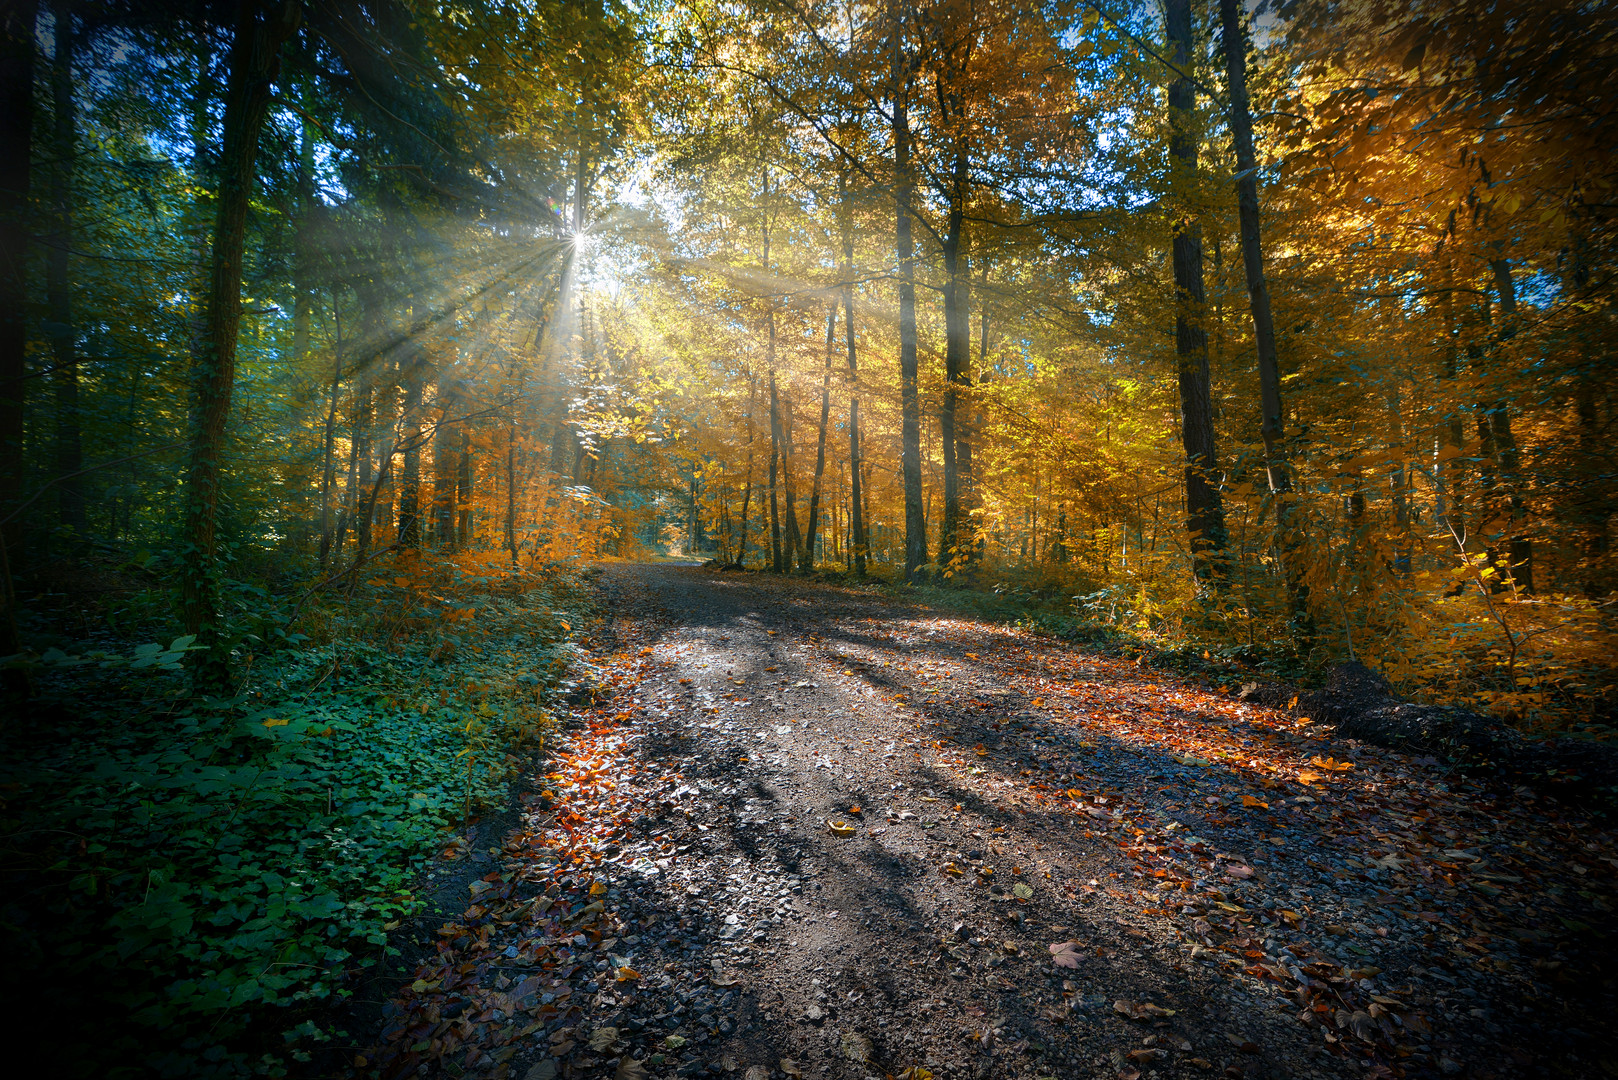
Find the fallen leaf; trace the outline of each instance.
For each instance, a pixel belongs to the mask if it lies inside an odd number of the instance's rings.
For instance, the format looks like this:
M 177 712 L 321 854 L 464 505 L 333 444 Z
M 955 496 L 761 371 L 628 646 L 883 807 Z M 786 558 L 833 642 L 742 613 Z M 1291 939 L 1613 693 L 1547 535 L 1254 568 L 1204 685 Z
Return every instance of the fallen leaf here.
M 834 835 L 841 837 L 846 837 L 854 835 L 856 830 L 849 824 L 840 820 L 829 820 L 827 823 L 828 830 Z
M 1175 1015 L 1175 1010 L 1164 1008 L 1151 1003 L 1137 1003 L 1120 1000 L 1114 1003 L 1114 1011 L 1129 1018 L 1138 1020 L 1151 1019 Z
M 1247 866 L 1239 864 L 1227 864 L 1224 871 L 1229 875 L 1236 878 L 1243 879 L 1251 878 L 1254 873 L 1253 869 Z
M 1354 768 L 1354 763 L 1341 761 L 1331 757 L 1324 758 L 1317 756 L 1310 759 L 1310 763 L 1329 772 L 1345 772 Z
M 720 1066 L 723 1071 L 732 1073 L 738 1070 L 739 1064 L 733 1054 L 726 1053 L 721 1056 L 720 1061 Z
M 620 1033 L 618 1028 L 609 1026 L 596 1029 L 589 1037 L 589 1044 L 592 1050 L 599 1053 L 604 1051 L 619 1039 Z
M 1079 968 L 1082 955 L 1079 943 L 1072 941 L 1067 941 L 1053 944 L 1048 947 L 1052 955 L 1053 962 L 1058 968 Z
M 1321 779 L 1323 775 L 1307 770 L 1303 770 L 1296 775 L 1300 783 L 1311 784 Z
M 1018 883 L 1013 886 L 1012 892 L 1017 898 L 1026 900 L 1032 898 L 1033 894 L 1033 889 L 1027 885 L 1022 883 Z
M 648 1073 L 645 1064 L 626 1055 L 620 1057 L 618 1066 L 615 1073 L 615 1080 L 646 1080 Z
M 687 1040 L 683 1037 L 678 1035 L 669 1035 L 663 1041 L 663 1046 L 668 1049 L 673 1050 L 677 1050 L 682 1048 L 687 1044 Z
M 779 1068 L 782 1073 L 797 1080 L 802 1080 L 803 1074 L 801 1068 L 795 1061 L 783 1057 L 779 1062 Z
M 524 1080 L 554 1080 L 558 1071 L 558 1062 L 552 1058 L 547 1058 L 536 1063 L 529 1068 L 524 1075 Z
M 1131 1060 L 1141 1063 L 1151 1063 L 1167 1056 L 1167 1051 L 1155 1048 L 1144 1048 L 1129 1051 L 1126 1056 Z
M 1269 804 L 1249 795 L 1242 795 L 1242 805 L 1247 808 L 1258 808 L 1269 809 Z
M 873 1041 L 865 1035 L 853 1032 L 845 1032 L 840 1038 L 840 1054 L 849 1061 L 863 1064 L 869 1061 L 874 1049 Z
M 627 965 L 623 965 L 617 969 L 616 980 L 622 982 L 637 980 L 642 977 L 640 973 Z
M 768 1080 L 769 1076 L 769 1069 L 761 1065 L 754 1065 L 749 1067 L 744 1075 L 746 1080 Z

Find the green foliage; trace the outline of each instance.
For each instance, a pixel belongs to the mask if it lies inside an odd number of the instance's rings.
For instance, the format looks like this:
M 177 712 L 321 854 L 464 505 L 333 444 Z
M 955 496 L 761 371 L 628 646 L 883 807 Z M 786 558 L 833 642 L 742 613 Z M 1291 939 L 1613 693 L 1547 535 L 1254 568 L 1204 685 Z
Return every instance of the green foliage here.
M 29 912 L 18 938 L 28 967 L 45 985 L 89 996 L 98 1033 L 87 1066 L 108 1067 L 119 1060 L 174 1077 L 268 1070 L 260 1052 L 292 1038 L 308 1006 L 344 993 L 345 979 L 385 955 L 388 929 L 418 906 L 413 882 L 453 828 L 471 813 L 502 801 L 517 760 L 511 752 L 542 737 L 549 722 L 539 700 L 561 675 L 571 648 L 552 592 L 538 589 L 515 596 L 475 597 L 478 615 L 453 636 L 434 628 L 401 637 L 396 623 L 329 609 L 319 613 L 329 644 L 293 643 L 261 660 L 247 690 L 231 702 L 204 703 L 187 697 L 177 662 L 190 642 L 144 646 L 131 656 L 47 654 L 33 671 L 42 691 L 32 720 L 11 725 L 1 738 L 4 832 L 24 886 L 12 901 Z M 366 589 L 373 604 L 392 586 Z

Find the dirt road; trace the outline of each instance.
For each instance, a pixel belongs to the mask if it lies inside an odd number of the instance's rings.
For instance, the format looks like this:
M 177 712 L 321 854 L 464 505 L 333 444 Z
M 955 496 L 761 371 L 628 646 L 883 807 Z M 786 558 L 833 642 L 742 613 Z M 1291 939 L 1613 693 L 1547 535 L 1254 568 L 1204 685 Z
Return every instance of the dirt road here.
M 616 566 L 603 576 L 611 618 L 590 643 L 600 658 L 600 697 L 580 713 L 460 920 L 431 930 L 437 952 L 393 1003 L 379 1048 L 356 1057 L 357 1072 L 387 1075 L 811 1077 L 1033 1077 L 1596 1076 L 1614 1056 L 1601 1034 L 1614 994 L 1611 942 L 1615 847 L 1607 827 L 1520 794 L 1491 794 L 1394 753 L 1326 740 L 1323 731 L 1178 680 L 1011 629 L 887 601 L 869 591 L 678 567 Z

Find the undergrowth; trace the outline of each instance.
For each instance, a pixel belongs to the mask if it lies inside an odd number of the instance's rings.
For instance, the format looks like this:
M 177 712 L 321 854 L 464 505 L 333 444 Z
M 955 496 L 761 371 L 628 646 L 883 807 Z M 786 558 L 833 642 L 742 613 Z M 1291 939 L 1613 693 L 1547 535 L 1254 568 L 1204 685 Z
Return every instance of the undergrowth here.
M 34 1006 L 68 1026 L 68 1074 L 194 1076 L 280 1075 L 324 1036 L 313 1017 L 387 950 L 387 932 L 419 905 L 414 882 L 460 822 L 503 800 L 520 752 L 545 738 L 547 694 L 569 670 L 571 623 L 584 601 L 575 577 L 556 571 L 510 575 L 411 564 L 395 566 L 342 599 L 313 606 L 243 608 L 236 635 L 243 686 L 232 700 L 201 700 L 191 695 L 181 663 L 187 639 L 141 647 L 131 654 L 61 647 L 31 659 L 36 692 L 25 716 L 8 721 L 0 737 L 0 831 L 6 836 L 4 918 Z

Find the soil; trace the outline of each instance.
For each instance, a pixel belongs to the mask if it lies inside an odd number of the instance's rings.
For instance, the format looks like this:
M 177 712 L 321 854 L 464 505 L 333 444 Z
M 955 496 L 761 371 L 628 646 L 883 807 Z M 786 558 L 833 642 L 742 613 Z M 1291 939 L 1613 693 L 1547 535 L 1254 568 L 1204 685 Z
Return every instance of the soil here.
M 382 1007 L 384 1030 L 351 1057 L 354 1075 L 608 1078 L 735 1076 L 735 1080 L 1119 1077 L 1591 1076 L 1618 1069 L 1605 1032 L 1615 999 L 1611 929 L 1618 850 L 1605 824 L 1522 790 L 1504 797 L 1395 751 L 1326 739 L 1326 727 L 1015 629 L 885 600 L 868 590 L 690 567 L 608 566 L 600 584 L 612 617 L 588 642 L 598 660 L 596 700 L 579 709 L 482 876 L 467 883 L 466 910 L 423 934 L 424 961 Z M 444 871 L 464 883 L 465 857 Z

